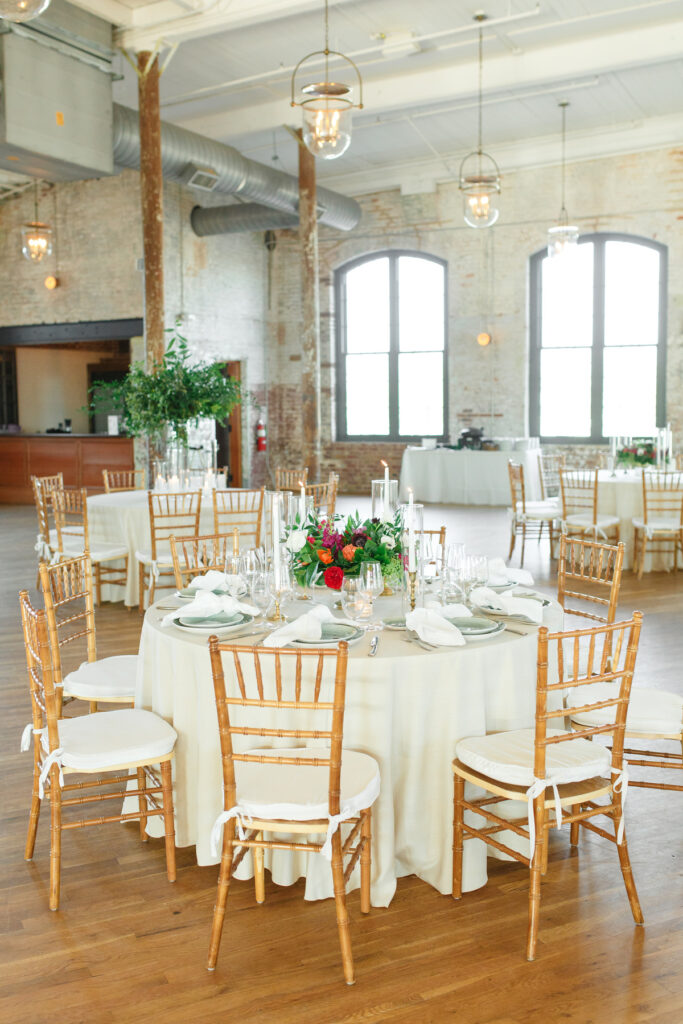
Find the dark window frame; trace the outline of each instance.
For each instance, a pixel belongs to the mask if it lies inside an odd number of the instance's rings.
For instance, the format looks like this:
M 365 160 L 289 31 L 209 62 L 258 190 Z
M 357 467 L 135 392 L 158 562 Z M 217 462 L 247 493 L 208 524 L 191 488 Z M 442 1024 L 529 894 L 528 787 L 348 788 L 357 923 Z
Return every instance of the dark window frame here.
M 444 275 L 444 311 L 443 384 L 443 431 L 435 437 L 443 442 L 448 438 L 448 262 L 442 258 L 419 251 L 404 249 L 389 249 L 369 253 L 345 263 L 334 271 L 335 317 L 336 405 L 336 441 L 347 443 L 383 442 L 392 443 L 413 443 L 422 439 L 417 435 L 398 435 L 398 367 L 399 345 L 398 258 L 406 256 L 423 259 L 441 265 Z M 389 433 L 377 435 L 349 435 L 346 428 L 346 276 L 349 271 L 380 258 L 389 258 L 390 296 L 389 401 Z
M 668 246 L 643 236 L 617 232 L 597 232 L 580 236 L 579 244 L 594 243 L 593 296 L 593 319 L 591 393 L 591 436 L 548 436 L 540 434 L 540 374 L 542 327 L 542 263 L 547 254 L 547 247 L 535 252 L 529 259 L 529 430 L 530 436 L 538 436 L 543 443 L 606 444 L 609 438 L 602 433 L 603 360 L 604 352 L 605 245 L 611 241 L 621 241 L 645 246 L 656 250 L 660 256 L 659 305 L 659 325 L 657 346 L 656 397 L 656 426 L 666 426 L 666 370 L 667 324 Z

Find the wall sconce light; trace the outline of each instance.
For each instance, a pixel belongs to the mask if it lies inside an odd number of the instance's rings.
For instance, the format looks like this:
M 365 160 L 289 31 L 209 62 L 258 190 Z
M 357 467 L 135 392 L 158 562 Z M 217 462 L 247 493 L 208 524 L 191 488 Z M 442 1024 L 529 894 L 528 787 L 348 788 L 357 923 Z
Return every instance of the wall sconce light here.
M 477 336 L 476 340 L 478 345 L 482 347 L 486 347 L 490 344 L 492 339 L 490 334 L 486 332 L 480 332 Z
M 60 281 L 56 276 L 52 275 L 47 275 L 44 281 L 44 285 L 47 290 L 52 291 L 59 287 Z

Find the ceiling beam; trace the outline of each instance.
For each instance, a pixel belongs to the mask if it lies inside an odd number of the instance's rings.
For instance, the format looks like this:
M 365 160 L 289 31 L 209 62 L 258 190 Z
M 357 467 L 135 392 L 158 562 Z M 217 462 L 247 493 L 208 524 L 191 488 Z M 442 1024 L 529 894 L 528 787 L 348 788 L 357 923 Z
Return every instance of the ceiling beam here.
M 513 91 L 558 82 L 558 90 L 567 79 L 601 74 L 679 59 L 683 49 L 683 21 L 661 24 L 564 42 L 518 54 L 507 53 L 485 60 L 484 81 L 486 93 Z M 409 72 L 410 60 L 406 60 L 404 71 L 384 77 L 366 78 L 364 82 L 365 117 L 371 118 L 385 112 L 403 110 L 470 97 L 475 93 L 477 68 L 475 61 Z M 189 115 L 190 105 L 184 105 L 175 117 L 172 106 L 166 109 L 168 120 L 216 139 L 227 140 L 232 136 L 273 129 L 294 119 L 287 98 L 201 116 Z

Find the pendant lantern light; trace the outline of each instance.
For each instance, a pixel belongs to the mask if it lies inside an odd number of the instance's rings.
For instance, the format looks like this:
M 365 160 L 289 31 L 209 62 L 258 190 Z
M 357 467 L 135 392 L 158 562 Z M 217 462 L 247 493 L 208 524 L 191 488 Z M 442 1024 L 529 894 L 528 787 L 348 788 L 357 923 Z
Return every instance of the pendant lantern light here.
M 566 111 L 570 101 L 563 100 L 559 102 L 562 113 L 562 147 L 561 170 L 561 209 L 557 224 L 548 230 L 548 257 L 557 257 L 573 251 L 578 243 L 579 233 L 578 227 L 569 224 L 565 201 L 565 174 L 566 170 L 565 155 L 566 125 Z
M 459 187 L 463 194 L 463 206 L 465 223 L 474 228 L 485 228 L 491 226 L 498 220 L 499 212 L 497 198 L 501 190 L 500 172 L 497 163 L 490 155 L 483 151 L 482 142 L 482 89 L 483 67 L 483 30 L 481 26 L 487 16 L 480 12 L 473 17 L 479 23 L 478 90 L 478 148 L 466 156 L 461 163 L 459 175 Z
M 0 19 L 18 23 L 32 20 L 45 12 L 52 0 L 0 0 Z
M 291 107 L 298 106 L 302 108 L 303 120 L 302 132 L 303 142 L 313 155 L 325 159 L 336 159 L 344 153 L 350 145 L 352 129 L 351 122 L 353 108 L 362 109 L 362 79 L 357 65 L 342 53 L 329 49 L 329 23 L 328 0 L 325 0 L 324 24 L 325 28 L 325 49 L 309 53 L 295 66 L 291 81 Z M 350 97 L 351 89 L 348 85 L 329 80 L 329 56 L 339 57 L 351 66 L 357 78 L 359 93 L 359 102 L 354 104 Z M 302 100 L 296 100 L 296 77 L 299 70 L 306 62 L 322 55 L 324 59 L 325 81 L 306 84 L 301 90 Z
M 22 244 L 22 254 L 29 262 L 38 263 L 46 256 L 52 254 L 52 230 L 50 226 L 38 220 L 38 184 L 36 181 L 34 200 L 34 220 L 24 225 L 21 230 Z

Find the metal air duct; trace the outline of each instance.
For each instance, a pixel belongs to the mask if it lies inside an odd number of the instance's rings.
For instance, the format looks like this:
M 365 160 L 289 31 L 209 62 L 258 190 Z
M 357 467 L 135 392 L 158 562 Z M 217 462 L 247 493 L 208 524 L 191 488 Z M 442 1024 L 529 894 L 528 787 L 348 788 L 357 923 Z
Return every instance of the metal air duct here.
M 248 203 L 204 208 L 197 206 L 192 210 L 190 219 L 193 232 L 200 237 L 221 234 L 294 228 L 298 227 L 298 216 L 283 211 L 271 209 L 260 204 Z
M 261 230 L 265 228 L 297 226 L 298 218 L 299 187 L 298 178 L 243 157 L 236 149 L 182 128 L 162 122 L 161 142 L 163 177 L 184 184 L 188 163 L 209 168 L 218 176 L 213 192 L 238 195 L 289 215 L 291 223 L 275 224 L 272 217 L 266 225 L 264 215 L 251 203 L 252 213 L 242 220 L 242 228 L 229 227 L 225 230 Z M 140 164 L 140 146 L 138 112 L 114 103 L 113 116 L 114 161 L 117 166 L 138 169 Z M 358 224 L 361 214 L 360 206 L 355 200 L 324 188 L 318 188 L 319 222 L 341 230 L 350 230 Z M 226 224 L 232 225 L 238 221 L 239 207 L 221 207 Z M 204 230 L 202 234 L 217 234 L 219 230 Z M 214 210 L 206 209 L 208 223 Z

